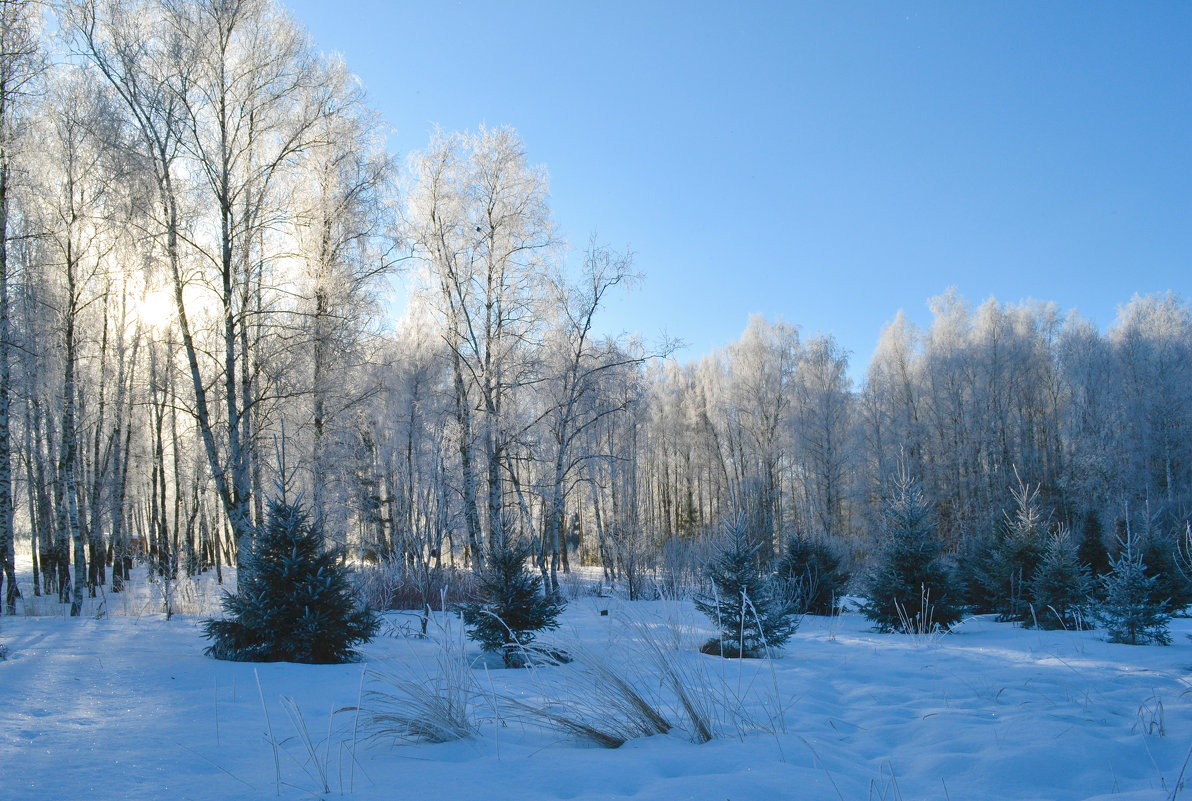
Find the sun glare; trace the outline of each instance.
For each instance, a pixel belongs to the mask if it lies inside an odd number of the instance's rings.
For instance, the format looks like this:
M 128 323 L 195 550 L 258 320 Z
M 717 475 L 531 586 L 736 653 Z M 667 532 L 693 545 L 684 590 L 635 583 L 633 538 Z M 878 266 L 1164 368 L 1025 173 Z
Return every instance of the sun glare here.
M 146 293 L 138 304 L 137 313 L 142 322 L 149 327 L 158 330 L 166 328 L 175 316 L 174 301 L 172 294 L 164 290 L 154 290 Z

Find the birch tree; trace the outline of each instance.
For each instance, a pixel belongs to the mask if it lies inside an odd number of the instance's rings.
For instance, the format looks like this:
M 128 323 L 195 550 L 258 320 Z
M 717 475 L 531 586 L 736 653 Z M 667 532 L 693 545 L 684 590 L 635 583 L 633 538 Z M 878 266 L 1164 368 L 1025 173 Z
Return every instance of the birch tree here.
M 510 468 L 509 452 L 520 427 L 511 423 L 515 393 L 534 379 L 533 352 L 542 335 L 543 316 L 540 304 L 556 239 L 548 208 L 546 172 L 529 164 L 520 138 L 509 128 L 482 129 L 472 134 L 436 134 L 427 150 L 414 156 L 407 214 L 407 235 L 432 284 L 451 362 L 458 449 L 463 477 L 462 493 L 471 558 L 478 569 L 484 561 L 483 537 L 502 542 L 506 536 L 504 472 Z M 482 470 L 485 483 L 485 518 L 482 532 L 476 486 Z
M 804 471 L 805 490 L 810 515 L 816 529 L 830 538 L 848 533 L 849 471 L 853 448 L 850 440 L 852 403 L 847 368 L 848 356 L 831 336 L 820 336 L 808 342 L 798 366 L 795 380 L 797 444 Z
M 365 387 L 351 388 L 351 376 L 361 376 L 368 322 L 379 311 L 375 300 L 377 283 L 394 265 L 394 222 L 391 218 L 395 166 L 378 131 L 384 129 L 381 120 L 364 105 L 362 93 L 354 88 L 350 76 L 338 66 L 334 69 L 336 111 L 320 118 L 314 139 L 297 161 L 298 172 L 290 194 L 294 209 L 290 222 L 303 299 L 298 310 L 307 342 L 310 404 L 310 444 L 311 508 L 316 523 L 342 535 L 343 521 L 328 520 L 328 480 L 333 473 L 330 451 L 335 434 L 346 435 L 344 414 L 370 391 Z
M 180 337 L 193 391 L 192 410 L 215 485 L 238 545 L 253 531 L 254 483 L 259 485 L 259 407 L 275 388 L 260 381 L 260 359 L 253 356 L 264 338 L 277 298 L 267 295 L 277 266 L 267 233 L 276 221 L 282 179 L 299 155 L 325 132 L 318 122 L 338 110 L 336 93 L 346 86 L 331 66 L 316 57 L 304 32 L 270 0 L 209 0 L 180 4 L 165 0 L 74 0 L 64 18 L 79 51 L 108 80 L 124 104 L 157 189 L 157 230 L 169 274 Z M 213 377 L 219 395 L 208 394 Z
M 80 614 L 89 572 L 85 548 L 86 528 L 80 521 L 79 501 L 84 489 L 77 473 L 79 462 L 78 378 L 83 316 L 89 307 L 106 302 L 100 287 L 115 240 L 115 218 L 108 195 L 117 175 L 110 158 L 112 151 L 104 146 L 104 128 L 111 125 L 112 115 L 102 96 L 93 90 L 80 75 L 72 75 L 60 84 L 43 120 L 41 132 L 45 158 L 41 171 L 35 212 L 41 233 L 42 267 L 59 276 L 54 299 L 50 302 L 60 321 L 62 377 L 58 408 L 60 440 L 56 481 L 58 528 L 67 532 L 73 547 L 74 577 L 71 605 L 71 616 Z
M 28 99 L 34 91 L 42 66 L 38 27 L 41 8 L 26 0 L 0 0 L 0 561 L 1 583 L 6 582 L 4 590 L 4 610 L 13 615 L 18 591 L 15 574 L 15 537 L 13 525 L 12 463 L 10 414 L 12 389 L 10 368 L 11 328 L 10 284 L 12 279 L 9 257 L 10 218 L 16 161 L 20 154 L 20 136 Z
M 753 527 L 766 538 L 763 553 L 770 554 L 783 535 L 785 526 L 795 522 L 793 514 L 787 514 L 782 502 L 783 466 L 793 459 L 794 417 L 797 399 L 795 391 L 796 375 L 803 357 L 798 328 L 782 321 L 769 321 L 755 315 L 750 320 L 740 340 L 729 348 L 729 370 L 733 387 L 734 406 L 742 429 L 741 440 L 746 444 L 755 487 L 743 500 L 752 511 Z
M 548 482 L 545 494 L 545 541 L 550 550 L 549 590 L 557 593 L 560 552 L 566 557 L 564 537 L 568 494 L 584 460 L 596 455 L 577 446 L 602 419 L 625 410 L 629 398 L 613 389 L 616 371 L 635 369 L 647 358 L 638 346 L 622 347 L 613 339 L 598 339 L 593 330 L 593 321 L 610 291 L 635 279 L 630 255 L 614 252 L 592 240 L 585 252 L 581 274 L 574 284 L 561 277 L 554 281 L 559 320 L 549 333 L 545 388 L 546 408 L 543 414 L 550 444 Z

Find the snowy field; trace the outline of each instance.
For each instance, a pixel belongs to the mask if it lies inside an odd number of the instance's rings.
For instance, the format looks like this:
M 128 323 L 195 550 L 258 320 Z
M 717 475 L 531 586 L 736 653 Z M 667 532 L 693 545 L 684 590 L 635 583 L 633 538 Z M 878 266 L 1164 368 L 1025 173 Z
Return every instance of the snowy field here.
M 103 617 L 20 616 L 0 619 L 0 638 L 9 655 L 0 665 L 0 797 L 7 799 L 241 799 L 342 797 L 360 799 L 658 799 L 824 799 L 987 800 L 1099 798 L 1140 801 L 1172 798 L 1192 740 L 1191 620 L 1175 620 L 1172 647 L 1108 645 L 1100 632 L 1036 632 L 982 618 L 967 620 L 952 633 L 927 640 L 872 632 L 860 615 L 805 619 L 790 645 L 774 660 L 730 661 L 695 653 L 708 630 L 689 602 L 630 602 L 586 596 L 571 602 L 550 642 L 578 656 L 572 664 L 504 671 L 462 640 L 456 618 L 439 614 L 431 623 L 429 640 L 408 635 L 414 619 L 390 613 L 383 634 L 363 649 L 365 662 L 335 666 L 225 663 L 205 657 L 198 613 L 166 618 L 132 595 Z M 465 710 L 476 732 L 463 740 L 429 745 L 373 736 L 369 712 L 386 706 L 375 691 L 390 692 L 403 678 L 427 681 L 462 663 L 451 656 L 462 654 L 468 668 L 451 684 L 469 691 Z M 564 716 L 586 705 L 607 708 L 597 684 L 609 675 L 626 676 L 675 728 L 666 734 L 631 740 L 617 749 L 603 748 L 556 729 L 530 710 L 546 708 Z M 715 738 L 699 745 L 660 664 L 670 666 L 710 722 Z M 212 597 L 189 595 L 190 610 L 213 608 Z

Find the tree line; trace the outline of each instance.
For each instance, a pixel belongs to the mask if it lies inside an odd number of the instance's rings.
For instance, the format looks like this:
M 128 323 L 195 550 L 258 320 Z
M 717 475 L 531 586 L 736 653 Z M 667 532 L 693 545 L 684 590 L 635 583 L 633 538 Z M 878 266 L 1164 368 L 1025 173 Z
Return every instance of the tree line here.
M 617 420 L 601 475 L 593 478 L 606 528 L 623 554 L 637 531 L 656 544 L 700 535 L 720 521 L 745 516 L 756 539 L 773 553 L 791 533 L 828 541 L 860 568 L 871 554 L 881 523 L 883 500 L 894 496 L 899 474 L 916 476 L 937 521 L 946 549 L 958 560 L 982 557 L 1002 537 L 1019 489 L 1031 487 L 1044 528 L 1064 528 L 1087 541 L 1086 557 L 1101 569 L 1126 531 L 1146 532 L 1169 557 L 1186 531 L 1192 506 L 1192 309 L 1174 293 L 1132 298 L 1105 333 L 1075 312 L 1063 316 L 1052 303 L 1003 304 L 991 299 L 974 308 L 953 290 L 931 301 L 932 323 L 920 331 L 901 312 L 884 328 L 861 386 L 851 384 L 845 350 L 828 334 L 803 339 L 795 326 L 754 317 L 737 343 L 685 365 L 668 362 L 643 370 L 635 412 Z
M 320 529 L 360 560 L 383 560 L 422 575 L 449 564 L 481 569 L 492 542 L 528 540 L 548 589 L 578 560 L 597 565 L 636 594 L 692 568 L 699 543 L 724 520 L 741 520 L 766 558 L 794 533 L 831 543 L 855 566 L 865 562 L 899 470 L 917 476 L 953 555 L 984 547 L 1000 531 L 1016 485 L 1036 486 L 1048 522 L 1110 546 L 1117 529 L 1140 525 L 1175 540 L 1192 513 L 1192 311 L 1177 295 L 1135 297 L 1107 331 L 1046 303 L 970 305 L 953 291 L 931 301 L 932 323 L 921 331 L 900 314 L 885 328 L 861 385 L 850 380 L 849 355 L 831 335 L 804 336 L 795 325 L 753 317 L 738 342 L 685 365 L 667 357 L 674 344 L 600 334 L 599 313 L 612 295 L 639 281 L 632 254 L 595 240 L 569 250 L 551 218 L 547 175 L 509 127 L 438 135 L 401 165 L 386 150 L 383 124 L 341 59 L 320 53 L 300 25 L 271 0 L 70 0 L 46 5 L 0 0 L 0 527 L 6 611 L 15 611 L 18 592 L 56 595 L 78 612 L 84 593 L 119 589 L 139 560 L 164 579 L 234 564 L 262 525 L 270 496 L 301 498 Z M 409 290 L 404 315 L 387 323 L 386 281 L 400 269 Z M 14 556 L 19 544 L 33 554 L 33 585 L 17 585 Z

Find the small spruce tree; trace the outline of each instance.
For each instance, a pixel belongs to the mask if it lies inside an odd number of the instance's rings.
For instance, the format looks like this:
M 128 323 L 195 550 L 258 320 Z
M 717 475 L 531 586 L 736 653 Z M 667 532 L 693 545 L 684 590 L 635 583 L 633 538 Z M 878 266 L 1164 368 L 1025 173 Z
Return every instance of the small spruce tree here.
M 779 581 L 785 582 L 796 611 L 803 614 L 826 615 L 833 614 L 846 590 L 849 579 L 848 571 L 842 566 L 841 559 L 831 546 L 824 542 L 801 533 L 788 537 L 777 567 L 777 577 Z
M 1066 529 L 1061 528 L 1050 538 L 1041 560 L 1030 581 L 1028 588 L 1033 611 L 1032 621 L 1044 629 L 1078 629 L 1082 626 L 1091 588 L 1088 568 L 1079 561 L 1077 549 Z
M 1100 576 L 1110 571 L 1110 558 L 1105 542 L 1104 532 L 1099 515 L 1091 509 L 1085 517 L 1081 532 L 1081 537 L 1077 555 L 1080 563 L 1087 565 L 1093 576 Z
M 1184 610 L 1192 601 L 1192 583 L 1180 568 L 1179 559 L 1180 540 L 1153 525 L 1141 540 L 1140 547 L 1143 562 L 1148 574 L 1155 579 L 1150 596 L 1153 603 L 1163 606 L 1165 610 L 1174 614 Z
M 996 613 L 999 608 L 1000 582 L 996 579 L 991 555 L 999 545 L 1001 535 L 994 528 L 982 526 L 975 532 L 962 536 L 956 567 L 953 576 L 963 604 L 974 614 Z
M 477 600 L 459 605 L 462 616 L 469 629 L 467 636 L 481 645 L 482 650 L 489 652 L 500 651 L 506 667 L 520 667 L 526 664 L 526 649 L 533 641 L 540 630 L 558 628 L 557 618 L 566 604 L 556 597 L 544 595 L 542 576 L 528 569 L 527 562 L 532 550 L 530 543 L 520 539 L 514 540 L 489 544 L 486 563 L 478 574 Z
M 235 594 L 225 593 L 223 600 L 224 619 L 204 621 L 205 636 L 213 641 L 205 653 L 222 660 L 266 662 L 281 661 L 316 664 L 347 662 L 357 657 L 354 646 L 372 639 L 380 623 L 373 611 L 358 607 L 338 552 L 326 548 L 321 530 L 311 525 L 301 507 L 274 500 L 269 504 L 267 524 L 258 532 L 240 566 L 239 591 Z
M 1113 561 L 1111 572 L 1101 578 L 1103 600 L 1098 603 L 1095 612 L 1098 621 L 1107 628 L 1110 642 L 1133 644 L 1147 644 L 1152 642 L 1168 646 L 1171 641 L 1168 626 L 1170 615 L 1163 604 L 1155 602 L 1151 596 L 1156 580 L 1154 576 L 1148 576 L 1136 535 L 1128 533 L 1121 542 L 1121 552 Z
M 793 616 L 794 609 L 791 600 L 774 578 L 763 573 L 759 558 L 760 544 L 750 539 L 745 518 L 740 518 L 724 526 L 713 556 L 704 568 L 704 574 L 714 587 L 714 592 L 697 594 L 694 600 L 696 608 L 708 617 L 720 630 L 720 634 L 706 642 L 701 648 L 701 652 L 735 658 L 752 658 L 764 655 L 767 648 L 783 646 L 797 630 L 798 622 Z
M 1003 536 L 994 547 L 990 560 L 989 577 L 992 585 L 988 588 L 1001 621 L 1031 622 L 1029 583 L 1042 560 L 1046 546 L 1045 538 L 1047 526 L 1038 504 L 1038 488 L 1033 489 L 1020 482 L 1018 487 L 1011 491 L 1015 506 L 1013 514 L 1006 513 Z
M 867 575 L 867 601 L 860 611 L 883 632 L 907 632 L 909 626 L 924 629 L 949 627 L 961 618 L 961 610 L 953 599 L 958 595 L 941 560 L 942 544 L 937 534 L 931 509 L 916 481 L 903 471 L 897 479 L 893 496 L 887 499 L 883 512 L 883 530 L 875 564 Z
M 1192 585 L 1192 523 L 1185 522 L 1184 534 L 1176 539 L 1174 554 L 1175 569 L 1186 582 Z

